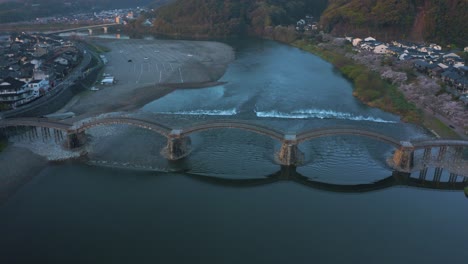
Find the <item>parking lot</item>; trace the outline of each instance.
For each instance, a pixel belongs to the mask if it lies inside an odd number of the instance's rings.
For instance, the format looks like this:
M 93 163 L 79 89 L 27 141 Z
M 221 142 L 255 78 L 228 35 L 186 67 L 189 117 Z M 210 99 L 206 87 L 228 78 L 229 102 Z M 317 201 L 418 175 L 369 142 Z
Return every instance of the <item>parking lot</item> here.
M 222 77 L 229 64 L 234 58 L 234 51 L 230 46 L 218 42 L 202 41 L 158 40 L 130 39 L 95 39 L 96 44 L 108 47 L 110 51 L 104 54 L 107 62 L 104 68 L 104 74 L 115 78 L 115 83 L 107 85 L 97 84 L 92 93 L 83 94 L 61 110 L 65 112 L 71 111 L 79 115 L 93 115 L 99 113 L 132 109 L 137 108 L 168 93 L 177 88 L 177 86 L 165 84 L 199 84 L 203 87 L 203 83 L 216 81 Z
M 152 40 L 119 40 L 107 44 L 111 48 L 111 52 L 105 54 L 108 60 L 105 70 L 105 72 L 115 77 L 119 84 L 146 85 L 165 83 L 204 82 L 220 78 L 219 74 L 216 74 L 217 68 L 213 63 L 214 59 L 210 53 L 210 48 L 205 44 L 211 42 L 203 42 Z M 224 60 L 228 59 L 230 55 L 226 54 Z

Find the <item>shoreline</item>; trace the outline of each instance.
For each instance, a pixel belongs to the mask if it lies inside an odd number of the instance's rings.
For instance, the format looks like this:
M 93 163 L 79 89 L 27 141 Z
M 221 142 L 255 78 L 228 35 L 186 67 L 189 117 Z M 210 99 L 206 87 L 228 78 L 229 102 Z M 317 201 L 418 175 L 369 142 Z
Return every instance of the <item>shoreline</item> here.
M 111 86 L 101 86 L 100 90 L 95 92 L 85 91 L 78 94 L 69 100 L 67 104 L 54 113 L 76 112 L 75 118 L 81 118 L 90 115 L 116 111 L 133 111 L 178 89 L 199 89 L 226 84 L 218 80 L 224 75 L 228 66 L 234 59 L 234 49 L 226 44 L 213 41 L 156 40 L 123 40 L 91 39 L 90 42 L 110 47 L 110 51 L 104 54 L 110 61 L 103 69 L 108 72 L 114 68 L 114 74 L 121 82 Z M 51 163 L 63 161 L 49 160 L 41 154 L 36 153 L 31 150 L 10 142 L 0 153 L 0 166 L 5 173 L 0 174 L 0 206 L 6 202 L 14 193 L 36 176 Z M 144 71 L 149 65 L 145 56 L 159 62 L 159 75 L 149 71 Z M 130 63 L 126 60 L 122 63 L 122 53 L 132 57 L 141 56 Z M 115 69 L 118 62 L 123 69 Z M 177 69 L 173 58 L 178 59 Z M 23 161 L 21 165 L 13 161 Z M 141 51 L 135 48 L 141 46 Z M 185 78 L 179 81 L 178 77 Z
M 59 112 L 74 112 L 78 116 L 98 114 L 116 111 L 130 111 L 135 110 L 178 89 L 193 89 L 225 84 L 218 81 L 224 74 L 228 66 L 234 59 L 234 51 L 232 47 L 226 44 L 214 41 L 159 40 L 131 39 L 100 39 L 92 38 L 87 41 L 108 48 L 109 52 L 102 53 L 109 61 L 104 67 L 103 72 L 115 77 L 118 83 L 108 86 L 96 84 L 99 91 L 84 93 L 72 99 L 73 102 L 60 109 Z
M 360 101 L 368 106 L 377 108 L 394 114 L 399 116 L 403 122 L 413 123 L 422 127 L 432 134 L 437 138 L 457 139 L 468 140 L 468 135 L 464 135 L 460 127 L 449 128 L 454 127 L 448 119 L 435 113 L 431 113 L 428 109 L 420 107 L 407 99 L 402 92 L 398 85 L 391 85 L 388 81 L 384 80 L 379 76 L 380 81 L 389 86 L 395 86 L 397 92 L 403 96 L 406 104 L 414 106 L 417 112 L 408 118 L 407 114 L 400 112 L 402 110 L 392 105 L 394 104 L 393 99 L 391 104 L 385 104 L 373 101 L 366 100 L 361 92 L 354 90 L 353 95 Z M 294 42 L 288 44 L 292 46 L 313 54 L 332 64 L 343 76 L 351 81 L 356 88 L 356 82 L 355 78 L 345 71 L 341 68 L 337 66 L 335 59 L 348 58 L 335 49 L 326 49 L 319 47 L 317 43 L 312 43 L 306 40 L 297 40 Z M 370 68 L 353 60 L 353 64 L 359 67 L 364 67 L 366 71 L 372 74 L 376 74 Z M 332 58 L 324 53 L 330 53 L 338 58 Z M 306 48 L 311 45 L 311 48 Z M 343 63 L 341 61 L 337 63 Z

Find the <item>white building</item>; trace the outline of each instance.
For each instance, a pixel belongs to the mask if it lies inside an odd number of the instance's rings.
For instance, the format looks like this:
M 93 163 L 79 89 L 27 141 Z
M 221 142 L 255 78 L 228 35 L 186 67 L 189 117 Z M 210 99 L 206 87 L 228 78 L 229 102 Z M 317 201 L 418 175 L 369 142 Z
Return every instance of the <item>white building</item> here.
M 446 69 L 450 67 L 442 63 L 438 63 L 437 65 L 441 68 L 445 70 Z
M 10 77 L 8 77 L 3 80 L 0 80 L 0 104 L 4 104 L 14 108 L 19 105 L 24 104 L 28 102 L 32 99 L 30 91 L 26 86 L 24 82 L 15 79 Z
M 107 59 L 104 55 L 99 55 L 101 59 L 104 64 L 107 64 L 108 60 Z
M 450 53 L 442 56 L 444 57 L 442 58 L 457 58 L 457 59 L 461 57 L 454 53 Z
M 442 47 L 440 45 L 434 44 L 430 44 L 429 47 L 435 50 L 439 50 L 438 51 L 442 50 Z
M 102 85 L 111 85 L 115 83 L 115 80 L 113 76 L 108 76 L 104 78 L 101 82 Z
M 373 51 L 374 53 L 379 54 L 386 54 L 388 51 L 388 46 L 384 44 L 379 44 L 381 45 L 376 46 Z
M 355 47 L 359 45 L 362 40 L 363 39 L 357 38 L 356 38 L 352 40 L 352 45 Z
M 49 81 L 44 79 L 40 79 L 42 80 L 34 80 L 25 85 L 32 91 L 32 95 L 35 97 L 40 97 L 38 96 L 45 94 L 48 90 L 49 92 L 50 86 Z
M 33 80 L 36 80 L 49 79 L 49 74 L 43 70 L 39 69 L 34 69 L 33 72 Z
M 62 57 L 59 57 L 55 59 L 54 62 L 58 63 L 62 65 L 68 65 L 68 60 Z

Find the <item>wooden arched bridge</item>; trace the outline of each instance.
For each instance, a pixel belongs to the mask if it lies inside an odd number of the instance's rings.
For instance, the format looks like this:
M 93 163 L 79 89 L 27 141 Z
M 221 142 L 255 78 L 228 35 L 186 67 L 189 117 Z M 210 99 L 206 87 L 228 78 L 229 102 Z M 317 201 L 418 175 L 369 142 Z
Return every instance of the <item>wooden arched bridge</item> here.
M 396 139 L 379 133 L 366 130 L 359 128 L 345 127 L 320 128 L 293 134 L 287 134 L 272 128 L 241 120 L 213 120 L 178 129 L 171 128 L 150 118 L 135 117 L 117 113 L 111 113 L 76 121 L 72 123 L 65 121 L 60 121 L 44 118 L 16 118 L 0 120 L 0 128 L 23 127 L 41 128 L 46 135 L 53 136 L 57 139 L 63 138 L 62 133 L 66 134 L 65 146 L 71 149 L 80 147 L 86 143 L 85 131 L 93 127 L 117 124 L 123 124 L 138 127 L 152 131 L 168 139 L 168 143 L 164 150 L 165 156 L 170 160 L 181 159 L 190 153 L 190 134 L 202 131 L 218 129 L 239 129 L 267 136 L 279 141 L 282 145 L 276 157 L 279 164 L 289 166 L 299 166 L 304 156 L 298 147 L 300 143 L 317 138 L 341 135 L 351 135 L 369 138 L 380 141 L 395 147 L 395 152 L 389 163 L 395 169 L 402 172 L 410 172 L 413 168 L 414 152 L 419 149 L 424 149 L 424 157 L 428 158 L 431 154 L 433 149 L 438 149 L 437 160 L 443 159 L 448 148 L 454 148 L 457 155 L 461 157 L 464 148 L 468 146 L 468 141 L 458 140 L 430 140 L 409 142 Z

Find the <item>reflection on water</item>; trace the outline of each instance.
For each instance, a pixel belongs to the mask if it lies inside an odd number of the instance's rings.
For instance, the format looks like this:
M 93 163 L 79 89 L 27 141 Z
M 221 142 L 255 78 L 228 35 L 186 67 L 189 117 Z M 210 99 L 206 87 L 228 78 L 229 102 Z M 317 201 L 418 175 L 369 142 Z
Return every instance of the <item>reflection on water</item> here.
M 236 187 L 246 187 L 259 186 L 274 183 L 280 181 L 292 181 L 311 188 L 316 189 L 333 192 L 352 193 L 361 193 L 375 191 L 398 186 L 406 186 L 416 188 L 439 190 L 462 191 L 468 186 L 468 177 L 460 176 L 451 174 L 449 179 L 445 180 L 438 176 L 439 172 L 443 171 L 443 168 L 434 168 L 434 176 L 431 178 L 425 177 L 421 177 L 421 174 L 427 174 L 427 169 L 423 170 L 419 173 L 419 177 L 415 177 L 418 173 L 410 174 L 393 171 L 391 175 L 375 182 L 356 184 L 345 184 L 329 182 L 325 182 L 314 180 L 309 177 L 304 176 L 297 172 L 295 167 L 281 166 L 281 169 L 275 173 L 261 178 L 238 179 L 190 174 L 185 174 L 189 177 L 204 182 L 221 186 Z
M 0 256 L 2 263 L 66 262 L 71 263 L 107 262 L 131 263 L 137 262 L 186 263 L 195 258 L 207 263 L 308 263 L 312 260 L 329 263 L 359 262 L 364 259 L 380 263 L 416 263 L 420 260 L 426 263 L 434 263 L 446 260 L 448 251 L 450 261 L 461 261 L 468 255 L 465 250 L 454 251 L 450 249 L 466 246 L 467 231 L 464 227 L 468 218 L 467 201 L 458 188 L 459 180 L 446 188 L 456 191 L 440 191 L 434 182 L 421 183 L 414 177 L 389 173 L 374 183 L 351 185 L 320 182 L 311 175 L 304 176 L 285 168 L 262 178 L 250 172 L 250 179 L 237 179 L 180 173 L 161 173 L 93 167 L 68 163 L 49 167 L 23 188 L 5 205 L 0 208 L 0 247 L 5 251 Z M 388 248 L 398 251 L 398 254 L 389 254 Z M 335 256 L 337 246 L 340 250 L 339 258 Z M 364 254 L 357 253 L 364 248 L 369 251 Z M 444 244 L 433 243 L 443 238 Z M 125 254 L 116 256 L 116 250 Z M 415 183 L 417 188 L 407 188 Z

